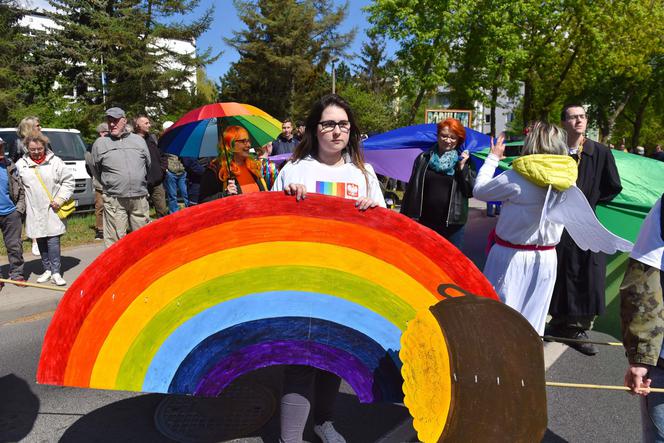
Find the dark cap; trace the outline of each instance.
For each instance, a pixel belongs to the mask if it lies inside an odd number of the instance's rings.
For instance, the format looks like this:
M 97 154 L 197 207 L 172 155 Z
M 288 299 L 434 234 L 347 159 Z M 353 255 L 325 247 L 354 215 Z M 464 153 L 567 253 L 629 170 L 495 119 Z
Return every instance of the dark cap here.
M 124 110 L 118 107 L 113 107 L 106 110 L 105 115 L 117 119 L 124 117 L 126 117 Z

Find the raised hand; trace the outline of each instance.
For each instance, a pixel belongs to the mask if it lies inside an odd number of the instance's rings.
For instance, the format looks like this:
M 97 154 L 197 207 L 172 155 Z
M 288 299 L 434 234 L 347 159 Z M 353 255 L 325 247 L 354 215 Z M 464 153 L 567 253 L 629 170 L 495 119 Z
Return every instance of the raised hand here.
M 495 145 L 492 137 L 490 140 L 490 153 L 494 154 L 500 159 L 504 159 L 505 157 L 504 153 L 505 149 L 504 141 L 505 137 L 503 132 L 498 137 Z

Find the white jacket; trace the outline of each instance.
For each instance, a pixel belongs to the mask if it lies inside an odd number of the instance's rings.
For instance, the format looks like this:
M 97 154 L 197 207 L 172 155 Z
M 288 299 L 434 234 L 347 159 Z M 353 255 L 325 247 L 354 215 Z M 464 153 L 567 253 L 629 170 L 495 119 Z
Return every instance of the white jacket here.
M 16 165 L 25 188 L 26 208 L 26 235 L 31 238 L 38 238 L 62 235 L 66 232 L 66 226 L 51 207 L 49 198 L 36 174 L 36 168 L 54 200 L 61 204 L 70 199 L 74 191 L 75 181 L 72 173 L 62 160 L 51 151 L 47 151 L 45 160 L 42 164 L 38 165 L 26 154 L 17 161 Z

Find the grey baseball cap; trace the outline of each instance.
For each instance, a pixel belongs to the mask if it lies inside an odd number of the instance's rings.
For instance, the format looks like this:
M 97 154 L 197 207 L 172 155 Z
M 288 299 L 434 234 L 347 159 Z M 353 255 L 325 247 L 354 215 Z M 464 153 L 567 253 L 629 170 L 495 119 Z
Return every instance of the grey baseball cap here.
M 113 107 L 106 110 L 105 115 L 114 118 L 118 119 L 124 117 L 126 117 L 124 110 L 118 107 Z

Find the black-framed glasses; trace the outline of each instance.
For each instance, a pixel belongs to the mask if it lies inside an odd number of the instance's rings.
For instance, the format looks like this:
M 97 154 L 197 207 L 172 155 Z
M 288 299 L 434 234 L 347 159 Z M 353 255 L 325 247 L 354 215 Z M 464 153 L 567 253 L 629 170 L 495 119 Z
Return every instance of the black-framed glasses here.
M 336 126 L 338 126 L 340 131 L 346 133 L 350 132 L 351 124 L 348 120 L 335 121 L 331 120 L 327 120 L 325 121 L 320 121 L 319 124 L 321 127 L 321 133 L 325 133 L 333 131 Z

